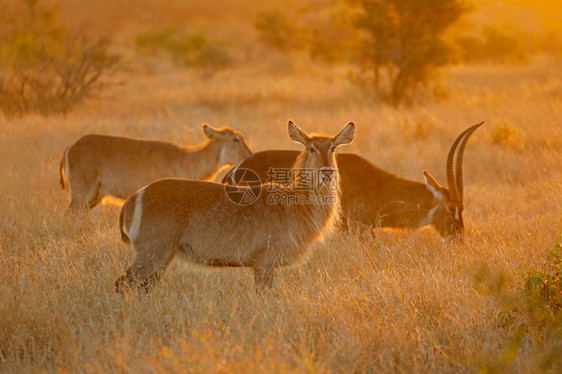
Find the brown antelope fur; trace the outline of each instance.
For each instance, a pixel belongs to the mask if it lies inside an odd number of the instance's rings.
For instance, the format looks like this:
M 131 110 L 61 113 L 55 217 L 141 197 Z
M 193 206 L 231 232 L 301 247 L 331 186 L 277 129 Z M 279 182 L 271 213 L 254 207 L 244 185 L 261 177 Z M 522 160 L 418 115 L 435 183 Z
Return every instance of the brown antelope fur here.
M 305 259 L 312 243 L 333 232 L 340 208 L 335 172 L 337 167 L 333 151 L 337 146 L 351 142 L 355 134 L 355 124 L 349 123 L 335 136 L 308 135 L 289 120 L 288 131 L 291 139 L 304 145 L 305 149 L 296 156 L 292 167 L 299 169 L 312 169 L 320 174 L 311 191 L 297 191 L 289 186 L 282 187 L 281 192 L 291 195 L 299 194 L 308 197 L 323 198 L 323 203 L 275 204 L 268 202 L 268 197 L 275 192 L 267 190 L 264 184 L 257 199 L 250 205 L 239 205 L 228 199 L 224 184 L 180 179 L 163 179 L 150 184 L 129 197 L 122 208 L 120 220 L 120 227 L 124 241 L 129 241 L 136 253 L 133 263 L 116 282 L 116 291 L 123 292 L 131 286 L 145 290 L 160 277 L 172 259 L 176 256 L 193 263 L 211 266 L 243 266 L 253 268 L 255 282 L 262 287 L 271 287 L 274 268 L 291 265 Z
M 425 183 L 399 177 L 380 168 L 358 155 L 347 153 L 336 154 L 341 182 L 341 196 L 342 212 L 345 218 L 344 225 L 353 222 L 367 225 L 371 231 L 377 227 L 406 228 L 416 228 L 431 224 L 446 241 L 457 238 L 462 238 L 464 227 L 462 218 L 463 204 L 463 178 L 462 165 L 465 146 L 471 135 L 483 123 L 479 123 L 465 130 L 455 139 L 449 151 L 446 168 L 449 188 L 442 187 L 428 172 L 424 170 Z M 289 168 L 299 154 L 295 151 L 285 150 L 269 150 L 253 154 L 233 168 L 223 179 L 223 183 L 236 184 L 236 171 L 244 169 L 253 170 L 263 181 L 267 180 L 267 173 L 270 168 Z M 457 146 L 459 146 L 455 168 L 453 172 L 453 162 Z
M 226 165 L 233 165 L 251 154 L 242 134 L 230 128 L 215 129 L 204 123 L 202 129 L 208 139 L 203 143 L 195 146 L 185 147 L 166 142 L 93 134 L 83 136 L 65 150 L 60 163 L 60 185 L 65 190 L 67 180 L 71 187 L 71 202 L 68 210 L 83 208 L 92 209 L 100 203 L 105 195 L 125 199 L 139 189 L 158 179 L 169 177 L 176 177 L 207 180 L 212 178 Z

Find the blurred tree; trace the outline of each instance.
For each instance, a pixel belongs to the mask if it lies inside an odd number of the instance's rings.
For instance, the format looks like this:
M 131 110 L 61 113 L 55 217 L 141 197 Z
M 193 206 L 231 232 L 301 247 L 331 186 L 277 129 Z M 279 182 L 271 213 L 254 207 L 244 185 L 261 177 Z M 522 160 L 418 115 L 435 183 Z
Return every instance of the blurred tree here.
M 362 1 L 359 5 L 361 8 L 355 19 L 355 26 L 359 29 L 364 31 L 363 36 L 360 40 L 358 50 L 359 62 L 364 69 L 373 71 L 374 86 L 379 88 L 381 72 L 383 68 L 388 68 L 392 63 L 393 55 L 398 53 L 396 23 L 397 25 L 396 15 L 389 1 Z
M 342 62 L 348 60 L 356 43 L 359 33 L 350 21 L 351 19 L 350 6 L 343 1 L 339 0 L 315 0 L 308 3 L 302 10 L 305 16 L 303 24 L 305 24 L 308 31 L 307 46 L 313 58 L 332 63 Z
M 56 9 L 50 9 L 41 4 L 40 0 L 26 0 L 21 2 L 12 3 L 7 1 L 0 20 L 0 96 L 0 107 L 6 115 L 19 115 L 30 112 L 37 112 L 43 115 L 54 113 L 66 113 L 85 98 L 96 94 L 102 86 L 100 79 L 103 74 L 116 63 L 118 57 L 108 54 L 108 40 L 88 37 L 82 30 L 69 30 L 59 25 L 56 18 Z
M 306 38 L 305 30 L 297 26 L 297 22 L 291 18 L 281 10 L 276 9 L 270 11 L 259 13 L 255 21 L 254 26 L 259 31 L 259 40 L 269 46 L 283 50 L 290 49 L 298 49 L 304 47 Z
M 354 25 L 363 32 L 358 49 L 358 62 L 363 68 L 372 72 L 374 85 L 378 87 L 381 75 L 385 70 L 389 75 L 399 69 L 392 83 L 390 98 L 393 105 L 398 105 L 407 95 L 428 82 L 437 68 L 450 62 L 452 57 L 451 49 L 443 40 L 444 32 L 465 13 L 469 8 L 463 0 L 347 0 L 356 10 Z
M 306 48 L 313 57 L 330 62 L 337 62 L 348 58 L 372 75 L 373 84 L 378 87 L 383 76 L 390 77 L 394 75 L 388 97 L 395 106 L 414 94 L 415 90 L 426 85 L 439 67 L 451 62 L 453 58 L 453 49 L 444 40 L 444 33 L 470 8 L 464 0 L 322 0 L 320 1 L 309 1 L 302 7 L 300 17 L 290 17 L 284 11 L 274 10 L 259 14 L 255 23 L 261 41 L 272 47 L 283 50 Z
M 499 63 L 521 63 L 529 61 L 529 53 L 534 52 L 540 44 L 540 39 L 536 36 L 532 34 L 526 33 L 519 27 L 515 25 L 503 24 L 500 26 L 485 25 L 482 29 L 482 35 L 474 36 L 470 35 L 466 36 L 462 35 L 457 37 L 454 41 L 457 45 L 459 57 L 464 61 L 483 61 Z
M 349 5 L 341 0 L 307 0 L 298 10 L 295 14 L 290 16 L 284 11 L 276 9 L 259 13 L 254 24 L 259 33 L 259 40 L 270 47 L 283 51 L 294 50 L 307 50 L 313 58 L 331 63 L 343 62 L 347 59 L 356 39 L 356 31 L 349 21 Z

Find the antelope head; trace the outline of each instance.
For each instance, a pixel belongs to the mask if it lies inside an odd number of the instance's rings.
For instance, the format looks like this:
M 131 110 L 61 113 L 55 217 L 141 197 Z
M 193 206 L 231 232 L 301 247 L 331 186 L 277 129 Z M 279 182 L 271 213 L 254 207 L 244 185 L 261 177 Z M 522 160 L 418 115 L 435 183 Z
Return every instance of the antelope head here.
M 227 127 L 220 129 L 216 129 L 204 123 L 202 126 L 203 131 L 207 138 L 209 138 L 211 142 L 216 142 L 220 147 L 220 163 L 225 163 L 229 162 L 233 164 L 243 160 L 252 154 L 252 152 L 246 143 L 244 136 L 239 132 Z
M 448 189 L 441 186 L 431 175 L 428 171 L 424 171 L 424 175 L 427 189 L 433 194 L 433 207 L 429 212 L 425 223 L 433 224 L 436 230 L 445 238 L 445 242 L 457 239 L 463 240 L 464 230 L 464 225 L 462 215 L 464 206 L 463 203 L 463 192 L 464 188 L 463 179 L 463 158 L 465 147 L 471 135 L 485 122 L 481 122 L 465 130 L 459 134 L 452 144 L 448 154 L 446 167 L 447 177 Z M 458 146 L 458 153 L 455 152 Z
M 318 177 L 316 181 L 315 190 L 319 188 L 333 186 L 336 181 L 336 169 L 337 169 L 334 152 L 339 145 L 351 143 L 355 135 L 355 126 L 353 122 L 349 122 L 339 133 L 331 137 L 318 135 L 309 135 L 297 126 L 290 120 L 288 126 L 289 137 L 294 141 L 303 144 L 305 148 L 297 160 L 295 166 L 302 170 L 311 170 L 318 171 Z

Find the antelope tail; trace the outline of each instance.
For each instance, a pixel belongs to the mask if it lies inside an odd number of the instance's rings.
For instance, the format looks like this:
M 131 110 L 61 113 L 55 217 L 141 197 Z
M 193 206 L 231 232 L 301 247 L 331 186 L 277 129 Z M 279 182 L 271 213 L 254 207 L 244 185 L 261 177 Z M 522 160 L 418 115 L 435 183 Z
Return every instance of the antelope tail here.
M 124 219 L 124 215 L 125 209 L 122 208 L 120 213 L 119 222 L 119 227 L 121 235 L 121 238 L 124 243 L 128 244 L 130 243 L 130 239 L 124 231 L 123 226 Z
M 65 166 L 65 157 L 67 150 L 68 152 L 68 146 L 63 153 L 63 154 L 60 161 L 59 170 L 59 184 L 64 191 L 65 189 L 65 172 L 64 174 Z

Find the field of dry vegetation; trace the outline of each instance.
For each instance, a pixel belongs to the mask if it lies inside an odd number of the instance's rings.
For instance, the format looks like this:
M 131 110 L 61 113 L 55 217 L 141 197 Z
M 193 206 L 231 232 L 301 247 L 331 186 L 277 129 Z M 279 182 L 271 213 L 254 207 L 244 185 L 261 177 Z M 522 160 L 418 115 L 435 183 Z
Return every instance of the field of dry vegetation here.
M 204 111 L 154 64 L 132 64 L 111 78 L 114 84 L 99 99 L 90 101 L 67 116 L 0 118 L 0 372 L 133 372 L 137 373 L 174 372 L 559 372 L 562 368 L 562 318 L 560 304 L 544 302 L 544 295 L 525 291 L 529 270 L 560 271 L 547 256 L 548 250 L 562 239 L 562 90 L 561 59 L 537 56 L 524 66 L 468 65 L 445 69 L 440 100 L 430 98 L 412 107 L 396 109 L 376 100 L 360 105 L 373 92 L 350 83 L 347 66 L 328 66 L 280 55 L 246 67 L 240 65 L 214 72 L 167 67 L 212 115 Z M 71 197 L 58 186 L 58 166 L 64 148 L 82 135 L 93 132 L 195 144 L 203 141 L 201 123 L 229 126 L 244 133 L 253 151 L 277 148 L 300 149 L 285 133 L 288 118 L 308 131 L 334 133 L 350 119 L 358 125 L 355 141 L 339 151 L 354 152 L 391 171 L 419 181 L 425 168 L 445 185 L 445 157 L 451 141 L 465 128 L 484 119 L 487 123 L 472 136 L 465 154 L 465 245 L 445 245 L 435 230 L 428 228 L 406 232 L 376 229 L 374 237 L 356 228 L 316 246 L 308 263 L 277 271 L 273 289 L 257 294 L 249 269 L 207 269 L 174 263 L 152 293 L 140 299 L 125 300 L 114 293 L 114 281 L 132 260 L 133 251 L 121 241 L 118 226 L 119 204 L 107 203 L 86 214 L 65 215 Z
M 173 265 L 155 292 L 142 299 L 126 301 L 114 294 L 113 281 L 132 259 L 133 252 L 121 242 L 117 226 L 119 207 L 108 203 L 90 213 L 73 217 L 64 215 L 70 197 L 58 187 L 58 162 L 64 148 L 82 134 L 96 132 L 168 140 L 190 145 L 203 140 L 200 123 L 213 121 L 159 70 L 137 76 L 122 75 L 123 85 L 68 117 L 7 119 L 1 122 L 0 253 L 0 372 L 97 372 L 264 371 L 358 372 L 369 371 L 440 371 L 451 372 L 502 369 L 525 372 L 560 367 L 560 313 L 530 306 L 523 289 L 527 269 L 545 270 L 546 251 L 555 243 L 562 227 L 562 174 L 560 149 L 562 145 L 562 78 L 555 68 L 560 62 L 541 58 L 524 67 L 465 66 L 451 69 L 445 81 L 450 95 L 443 101 L 400 110 L 380 104 L 367 104 L 353 118 L 359 128 L 355 142 L 345 150 L 353 151 L 390 170 L 420 180 L 424 167 L 445 182 L 444 165 L 447 148 L 458 131 L 482 119 L 488 122 L 471 140 L 465 156 L 467 244 L 447 247 L 432 228 L 411 232 L 376 231 L 375 239 L 357 230 L 317 246 L 309 262 L 296 268 L 280 270 L 273 290 L 256 295 L 250 270 L 243 269 L 210 270 Z M 263 75 L 248 69 L 228 70 L 209 77 L 182 71 L 176 75 L 221 123 L 243 131 L 254 150 L 295 147 L 286 136 L 286 119 L 291 118 L 308 130 L 335 132 L 366 96 L 348 83 L 343 72 L 318 69 L 277 76 L 262 66 Z

